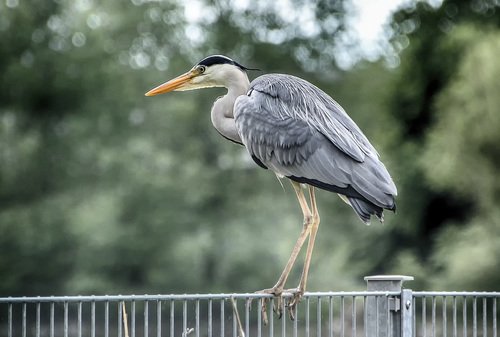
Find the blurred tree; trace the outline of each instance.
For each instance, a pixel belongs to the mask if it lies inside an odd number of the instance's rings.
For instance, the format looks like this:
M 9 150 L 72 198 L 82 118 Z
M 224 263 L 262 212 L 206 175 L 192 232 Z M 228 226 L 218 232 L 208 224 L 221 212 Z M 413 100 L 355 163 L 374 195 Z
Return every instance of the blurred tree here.
M 176 2 L 147 2 L 133 0 L 124 7 L 122 2 L 65 1 L 47 2 L 39 9 L 30 2 L 0 4 L 0 26 L 4 40 L 0 53 L 2 75 L 0 101 L 2 152 L 0 232 L 2 254 L 0 272 L 9 276 L 0 293 L 10 295 L 35 293 L 152 291 L 231 290 L 263 287 L 274 281 L 300 228 L 300 212 L 295 207 L 293 193 L 283 194 L 279 182 L 261 192 L 273 179 L 267 172 L 254 169 L 243 149 L 223 141 L 209 126 L 209 109 L 215 93 L 208 93 L 195 100 L 186 99 L 191 93 L 168 97 L 168 110 L 164 100 L 146 100 L 142 95 L 150 86 L 167 78 L 160 71 L 168 69 L 171 77 L 207 53 L 226 53 L 258 67 L 288 72 L 311 78 L 317 73 L 336 73 L 331 35 L 341 28 L 341 2 L 333 6 L 328 2 L 297 1 L 285 17 L 280 9 L 261 2 L 251 8 L 234 8 L 222 2 L 202 3 L 203 15 L 187 20 L 197 2 L 181 5 Z M 303 26 L 302 14 L 307 14 L 313 25 Z M 51 268 L 43 267 L 50 260 Z
M 447 161 L 436 172 L 428 165 L 439 149 L 458 161 L 454 148 L 439 148 L 448 142 L 466 142 L 459 136 L 464 124 L 492 110 L 481 103 L 481 81 L 468 84 L 474 57 L 482 60 L 486 74 L 497 72 L 487 43 L 495 45 L 498 20 L 492 1 L 446 1 L 436 9 L 422 3 L 396 14 L 394 46 L 410 46 L 401 53 L 401 68 L 389 70 L 380 63 L 363 62 L 344 73 L 335 64 L 339 36 L 345 31 L 345 2 L 291 0 L 285 11 L 280 2 L 257 1 L 238 5 L 228 1 L 129 1 L 56 0 L 43 2 L 9 1 L 0 3 L 0 165 L 0 275 L 6 275 L 0 285 L 0 295 L 83 293 L 249 291 L 269 286 L 277 277 L 301 228 L 300 213 L 288 184 L 282 187 L 271 174 L 256 167 L 241 148 L 222 139 L 210 126 L 209 108 L 221 89 L 196 93 L 178 93 L 152 100 L 142 96 L 151 87 L 179 73 L 207 54 L 222 53 L 266 72 L 286 72 L 308 79 L 336 98 L 373 141 L 399 185 L 398 215 L 388 215 L 385 224 L 366 227 L 331 193 L 319 193 L 322 222 L 310 277 L 310 289 L 342 289 L 360 286 L 360 276 L 393 268 L 401 274 L 410 263 L 416 276 L 440 269 L 443 279 L 454 277 L 464 268 L 458 245 L 470 236 L 494 246 L 485 236 L 487 219 L 496 219 L 491 204 L 496 201 L 496 184 L 488 185 L 495 172 L 496 137 L 492 121 L 489 131 L 475 137 L 465 152 L 471 159 L 452 167 Z M 459 120 L 451 117 L 462 95 L 476 95 L 466 103 L 479 107 L 477 116 L 467 110 Z M 480 161 L 483 179 L 477 185 L 467 175 Z M 488 104 L 494 107 L 496 97 L 486 95 Z M 451 127 L 444 134 L 440 129 L 452 120 Z M 448 244 L 446 236 L 456 238 L 458 244 Z M 484 279 L 470 279 L 464 284 L 471 285 Z M 462 224 L 471 224 L 467 231 L 459 231 Z M 440 232 L 434 246 L 431 235 Z M 487 193 L 481 194 L 476 187 L 483 186 Z
M 453 235 L 443 236 L 441 232 L 451 233 L 447 228 L 452 223 L 456 225 L 477 222 L 476 216 L 483 213 L 478 207 L 478 199 L 460 184 L 461 178 L 457 175 L 449 176 L 445 181 L 445 176 L 438 173 L 457 164 L 450 161 L 450 151 L 460 151 L 460 161 L 469 162 L 468 156 L 455 137 L 441 138 L 441 148 L 437 148 L 436 134 L 453 134 L 457 137 L 474 137 L 470 130 L 456 129 L 455 124 L 464 123 L 466 117 L 457 110 L 457 104 L 453 104 L 450 93 L 457 86 L 473 90 L 474 86 L 472 69 L 467 80 L 462 77 L 467 60 L 480 41 L 485 31 L 498 31 L 499 24 L 498 5 L 493 1 L 461 1 L 447 0 L 436 8 L 420 1 L 413 7 L 395 13 L 393 25 L 394 33 L 393 43 L 397 46 L 407 45 L 404 39 L 409 39 L 409 47 L 401 53 L 402 64 L 398 70 L 399 76 L 392 99 L 392 113 L 401 122 L 397 155 L 401 164 L 399 168 L 405 171 L 399 184 L 400 194 L 409 196 L 401 199 L 399 210 L 406 215 L 406 226 L 399 227 L 399 237 L 406 243 L 397 256 L 395 268 L 428 280 L 427 286 L 433 284 L 433 279 L 426 276 L 436 273 L 432 260 L 439 259 L 442 269 L 445 260 L 442 252 L 453 252 Z M 458 275 L 440 274 L 440 285 L 457 285 Z M 469 90 L 466 96 L 460 96 L 471 102 L 480 99 L 483 110 L 490 105 Z M 459 254 L 448 257 L 450 262 L 460 260 Z M 480 111 L 470 112 L 478 119 Z M 484 283 L 477 282 L 476 286 L 484 287 Z M 442 120 L 445 115 L 450 116 L 447 121 Z M 484 197 L 494 200 L 490 194 Z M 448 184 L 456 186 L 451 190 Z
M 55 38 L 56 15 L 63 7 L 54 2 L 43 2 L 35 12 L 29 3 L 8 2 L 0 4 L 0 29 L 3 42 L 0 48 L 0 72 L 3 78 L 0 82 L 1 158 L 0 195 L 0 269 L 5 278 L 0 284 L 0 294 L 26 294 L 43 293 L 50 287 L 56 289 L 64 284 L 64 279 L 53 277 L 63 270 L 71 271 L 72 249 L 75 239 L 65 225 L 66 215 L 63 210 L 70 205 L 69 201 L 52 192 L 64 185 L 65 177 L 58 162 L 61 158 L 57 152 L 62 146 L 55 139 L 57 122 L 68 107 L 68 101 L 57 99 L 57 93 L 78 99 L 74 94 L 77 88 L 72 88 L 56 78 L 59 71 L 55 71 L 58 65 L 54 58 L 59 53 L 55 50 L 60 46 Z M 60 66 L 64 67 L 68 64 L 62 60 Z
M 147 45 L 149 34 L 139 32 L 141 27 L 154 19 L 147 15 L 150 8 L 130 6 L 125 10 L 116 11 L 121 2 L 109 2 L 104 5 L 85 1 L 47 1 L 36 5 L 30 2 L 8 2 L 0 4 L 0 29 L 4 43 L 0 48 L 0 69 L 2 76 L 0 83 L 1 156 L 0 199 L 0 227 L 1 273 L 9 276 L 9 282 L 1 283 L 0 294 L 63 293 L 68 280 L 79 267 L 82 259 L 90 257 L 81 253 L 91 248 L 89 236 L 105 242 L 97 227 L 93 234 L 86 233 L 94 223 L 105 224 L 109 220 L 115 220 L 120 194 L 115 183 L 128 174 L 126 164 L 134 160 L 133 156 L 137 154 L 137 147 L 120 156 L 119 150 L 127 140 L 127 136 L 140 124 L 143 112 L 137 108 L 136 92 L 143 92 L 138 69 L 142 69 L 151 62 L 148 56 L 137 51 L 137 44 Z M 157 7 L 167 12 L 176 11 L 174 4 L 162 4 Z M 102 201 L 89 209 L 89 199 Z M 84 260 L 91 265 L 100 258 L 94 255 L 92 261 Z M 120 230 L 116 228 L 110 237 L 115 237 Z
M 434 256 L 435 267 L 438 272 L 434 281 L 440 286 L 451 284 L 456 287 L 472 289 L 477 288 L 493 290 L 497 289 L 500 278 L 494 271 L 500 258 L 498 243 L 500 239 L 500 225 L 497 206 L 500 202 L 500 183 L 499 179 L 500 163 L 500 110 L 499 84 L 500 68 L 498 57 L 500 50 L 500 32 L 496 30 L 492 32 L 478 30 L 471 26 L 458 27 L 452 36 L 460 39 L 467 39 L 468 48 L 450 84 L 439 96 L 436 103 L 437 114 L 435 123 L 428 134 L 422 162 L 426 174 L 432 185 L 448 194 L 457 195 L 470 200 L 474 207 L 465 221 L 456 221 L 438 234 L 436 252 Z

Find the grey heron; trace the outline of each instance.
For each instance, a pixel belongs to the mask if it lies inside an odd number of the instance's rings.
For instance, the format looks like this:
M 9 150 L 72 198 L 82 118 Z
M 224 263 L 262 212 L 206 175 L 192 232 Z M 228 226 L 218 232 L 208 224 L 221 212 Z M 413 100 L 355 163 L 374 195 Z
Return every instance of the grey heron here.
M 303 214 L 303 227 L 286 265 L 276 284 L 263 292 L 281 297 L 289 274 L 301 249 L 307 238 L 308 242 L 302 274 L 290 305 L 294 308 L 305 290 L 312 253 L 320 219 L 316 204 L 315 187 L 336 193 L 351 207 L 363 222 L 368 223 L 373 215 L 383 222 L 383 209 L 395 210 L 396 186 L 374 147 L 360 129 L 337 102 L 313 84 L 295 76 L 280 74 L 265 74 L 250 82 L 247 73 L 248 68 L 225 56 L 213 55 L 203 59 L 187 72 L 147 92 L 146 97 L 173 91 L 182 91 L 213 87 L 227 87 L 227 94 L 216 100 L 211 111 L 211 119 L 214 127 L 222 136 L 245 147 L 252 158 L 262 168 L 269 169 L 280 177 L 288 177 L 291 181 Z M 302 185 L 308 185 L 309 199 L 305 195 Z

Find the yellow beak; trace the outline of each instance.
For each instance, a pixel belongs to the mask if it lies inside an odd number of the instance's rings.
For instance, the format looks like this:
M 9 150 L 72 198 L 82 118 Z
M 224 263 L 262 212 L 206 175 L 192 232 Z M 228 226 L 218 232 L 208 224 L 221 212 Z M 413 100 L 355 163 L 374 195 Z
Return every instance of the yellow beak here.
M 190 71 L 179 76 L 148 91 L 145 95 L 146 96 L 152 96 L 160 94 L 169 92 L 180 88 L 187 83 L 189 83 L 190 80 L 197 75 L 196 73 L 191 70 L 192 71 Z

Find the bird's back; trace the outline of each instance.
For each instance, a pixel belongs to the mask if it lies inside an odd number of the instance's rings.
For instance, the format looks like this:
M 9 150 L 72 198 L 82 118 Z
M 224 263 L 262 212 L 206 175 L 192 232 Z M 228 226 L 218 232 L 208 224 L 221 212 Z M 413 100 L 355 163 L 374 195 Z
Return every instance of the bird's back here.
M 260 165 L 298 182 L 306 183 L 347 196 L 350 204 L 363 221 L 367 222 L 373 213 L 381 218 L 383 208 L 395 209 L 394 197 L 397 193 L 396 188 L 384 165 L 380 162 L 378 154 L 364 134 L 338 103 L 320 89 L 308 82 L 295 76 L 279 74 L 267 74 L 259 77 L 251 82 L 250 88 L 246 96 L 240 96 L 235 103 L 234 112 L 237 129 L 244 144 L 255 161 Z
M 308 124 L 322 132 L 333 142 L 343 150 L 357 160 L 363 159 L 363 154 L 371 153 L 376 154 L 378 153 L 363 133 L 340 105 L 326 93 L 316 86 L 307 81 L 295 76 L 282 74 L 268 74 L 259 77 L 252 81 L 250 88 L 259 91 L 277 99 L 282 102 L 280 111 L 284 116 L 288 113 L 294 118 L 303 120 L 308 122 Z M 336 137 L 337 134 L 342 137 Z

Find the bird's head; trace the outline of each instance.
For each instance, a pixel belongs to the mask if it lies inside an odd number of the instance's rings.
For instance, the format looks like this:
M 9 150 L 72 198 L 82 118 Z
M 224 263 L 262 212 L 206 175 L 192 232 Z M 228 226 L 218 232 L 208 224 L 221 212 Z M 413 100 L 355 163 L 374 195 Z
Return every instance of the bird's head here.
M 233 80 L 238 82 L 238 78 L 243 75 L 246 77 L 246 70 L 258 70 L 246 67 L 225 56 L 219 55 L 213 55 L 205 58 L 198 63 L 189 71 L 175 78 L 152 89 L 145 94 L 147 96 L 152 96 L 173 91 L 183 91 L 214 87 L 228 87 Z

